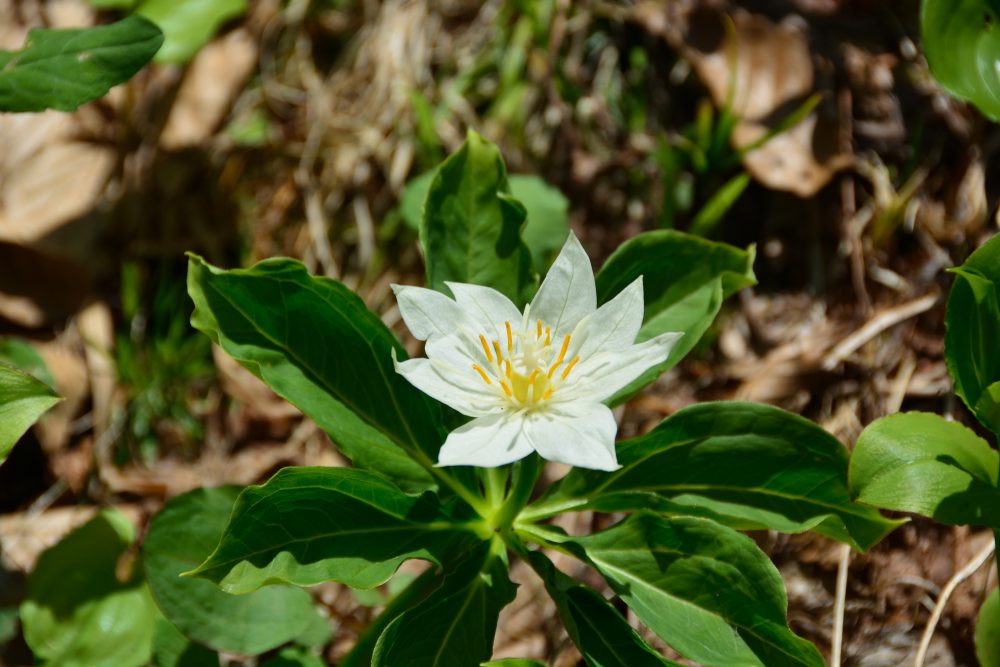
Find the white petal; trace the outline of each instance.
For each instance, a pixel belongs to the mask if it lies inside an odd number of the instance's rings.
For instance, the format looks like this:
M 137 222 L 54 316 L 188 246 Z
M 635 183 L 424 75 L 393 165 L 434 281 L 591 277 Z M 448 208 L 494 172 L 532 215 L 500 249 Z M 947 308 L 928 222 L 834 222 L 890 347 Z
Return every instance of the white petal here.
M 447 285 L 454 295 L 457 303 L 467 319 L 469 326 L 475 329 L 473 335 L 485 334 L 488 339 L 506 340 L 505 322 L 510 322 L 512 326 L 518 326 L 522 320 L 522 316 L 515 305 L 503 294 L 491 288 L 472 284 L 446 282 Z
M 582 320 L 573 334 L 573 342 L 579 345 L 574 352 L 585 359 L 604 351 L 616 351 L 625 349 L 633 344 L 642 324 L 644 310 L 642 277 L 640 276 L 611 300 L 604 304 L 593 313 Z
M 574 373 L 578 373 L 571 385 L 567 382 L 566 391 L 559 392 L 568 398 L 577 399 L 584 397 L 597 403 L 608 399 L 642 374 L 647 369 L 666 360 L 675 343 L 684 335 L 679 332 L 668 332 L 622 351 L 614 352 L 603 352 L 580 362 Z
M 438 466 L 467 465 L 486 467 L 498 467 L 523 458 L 533 451 L 523 432 L 524 419 L 522 413 L 507 413 L 499 415 L 478 418 L 452 431 L 447 438 L 439 453 Z
M 419 340 L 426 340 L 432 335 L 454 333 L 464 320 L 463 312 L 455 301 L 437 291 L 419 287 L 396 285 L 391 285 L 395 294 L 402 318 L 413 336 Z
M 619 469 L 615 451 L 615 439 L 617 425 L 610 409 L 599 403 L 575 402 L 558 405 L 529 414 L 526 424 L 526 430 L 534 449 L 545 459 L 568 464 L 578 467 L 609 471 Z
M 415 387 L 435 399 L 468 416 L 477 417 L 496 413 L 503 408 L 503 403 L 497 394 L 469 369 L 469 373 L 464 373 L 444 362 L 421 358 L 398 362 L 392 354 L 396 371 Z
M 548 272 L 531 304 L 530 314 L 532 319 L 540 319 L 546 324 L 552 326 L 556 338 L 570 333 L 584 317 L 594 312 L 596 308 L 596 291 L 591 263 L 578 239 L 571 233 L 555 261 Z

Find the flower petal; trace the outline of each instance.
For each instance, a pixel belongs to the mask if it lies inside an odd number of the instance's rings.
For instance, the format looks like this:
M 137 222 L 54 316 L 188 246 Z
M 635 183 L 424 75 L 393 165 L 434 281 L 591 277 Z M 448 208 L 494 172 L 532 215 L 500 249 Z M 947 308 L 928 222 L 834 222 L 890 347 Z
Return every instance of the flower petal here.
M 584 397 L 595 402 L 600 402 L 609 398 L 638 377 L 649 368 L 666 360 L 675 343 L 684 335 L 680 332 L 667 332 L 654 338 L 621 351 L 596 354 L 580 363 L 572 385 L 559 392 L 567 400 L 578 400 Z
M 531 304 L 530 315 L 532 319 L 540 319 L 546 324 L 552 326 L 557 338 L 571 333 L 581 320 L 596 310 L 596 291 L 593 272 L 590 260 L 576 236 L 571 233 L 555 261 L 548 272 Z
M 512 326 L 519 325 L 523 318 L 515 305 L 503 294 L 491 288 L 472 284 L 445 282 L 455 297 L 457 304 L 464 314 L 470 327 L 475 328 L 474 335 L 485 334 L 488 338 L 503 341 L 506 336 L 505 322 L 510 322 Z
M 615 451 L 615 439 L 617 425 L 610 409 L 600 403 L 574 402 L 552 406 L 548 409 L 529 413 L 526 423 L 526 431 L 533 447 L 543 458 L 583 468 L 611 471 L 619 468 Z
M 402 318 L 413 336 L 419 340 L 426 340 L 432 335 L 446 335 L 455 332 L 465 318 L 462 310 L 455 301 L 441 293 L 434 290 L 418 287 L 392 284 L 391 286 L 395 294 Z
M 626 349 L 633 344 L 642 324 L 644 310 L 642 277 L 640 276 L 625 288 L 610 301 L 604 304 L 593 313 L 582 320 L 574 331 L 572 337 L 576 347 L 574 353 L 585 359 L 605 351 L 617 351 Z
M 438 466 L 465 465 L 485 467 L 498 467 L 523 458 L 532 452 L 532 447 L 523 433 L 524 413 L 508 413 L 477 418 L 452 431 L 447 438 L 438 455 Z
M 468 416 L 477 417 L 494 414 L 505 408 L 496 391 L 492 391 L 470 368 L 467 374 L 445 362 L 423 358 L 413 359 L 401 362 L 397 361 L 393 352 L 393 359 L 396 371 L 416 388 L 459 412 Z

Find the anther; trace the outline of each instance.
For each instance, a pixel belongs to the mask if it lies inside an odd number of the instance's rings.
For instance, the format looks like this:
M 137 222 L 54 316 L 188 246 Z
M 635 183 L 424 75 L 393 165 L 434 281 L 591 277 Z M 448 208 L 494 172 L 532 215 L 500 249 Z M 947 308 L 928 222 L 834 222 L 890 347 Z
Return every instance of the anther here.
M 509 378 L 511 377 L 512 373 L 512 368 L 511 364 L 509 360 L 504 360 L 505 368 L 505 375 Z
M 580 357 L 578 355 L 573 358 L 569 364 L 563 371 L 561 375 L 561 379 L 565 380 L 573 368 L 579 361 Z
M 513 393 L 509 386 L 508 386 L 506 382 L 502 381 L 500 382 L 501 386 L 503 390 L 508 397 L 512 397 Z
M 488 344 L 483 334 L 480 334 L 479 338 L 485 353 L 490 364 L 492 364 L 494 360 Z
M 544 400 L 548 400 L 551 396 L 553 392 L 554 388 L 553 386 L 549 386 L 547 390 L 544 393 L 542 399 Z
M 535 368 L 530 375 L 528 379 L 528 383 L 531 384 L 535 381 L 540 373 L 540 369 L 539 368 Z
M 493 343 L 493 347 L 496 353 L 497 357 L 497 362 L 498 364 L 503 362 L 503 358 L 500 346 L 498 341 L 494 340 Z
M 568 350 L 569 345 L 571 337 L 571 335 L 566 335 L 563 342 L 560 352 L 556 361 L 557 365 L 562 362 Z
M 477 364 L 473 364 L 472 366 L 475 371 L 479 373 L 482 378 L 487 384 L 487 385 L 491 385 L 492 383 L 482 367 Z
M 539 320 L 537 320 L 537 333 L 536 338 L 540 338 L 542 337 L 543 329 L 542 322 L 539 318 Z
M 509 321 L 505 321 L 506 330 L 507 338 L 507 346 L 508 352 L 513 352 L 513 342 L 511 326 Z

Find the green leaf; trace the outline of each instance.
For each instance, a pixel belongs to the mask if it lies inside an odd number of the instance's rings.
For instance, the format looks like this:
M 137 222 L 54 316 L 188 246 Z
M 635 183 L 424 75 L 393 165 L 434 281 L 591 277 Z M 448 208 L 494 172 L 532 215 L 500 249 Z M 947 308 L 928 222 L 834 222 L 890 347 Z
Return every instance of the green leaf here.
M 569 201 L 560 191 L 537 176 L 529 175 L 515 174 L 509 177 L 510 190 L 515 199 L 523 204 L 527 212 L 527 219 L 522 234 L 524 241 L 531 253 L 534 271 L 540 274 L 544 273 L 566 241 L 570 231 L 568 216 Z
M 359 297 L 338 281 L 310 276 L 302 264 L 290 259 L 268 259 L 249 269 L 223 271 L 192 255 L 189 263 L 188 290 L 196 306 L 191 323 L 257 376 L 263 379 L 275 392 L 298 407 L 330 435 L 332 441 L 358 466 L 382 473 L 411 489 L 428 488 L 433 480 L 424 467 L 431 467 L 447 434 L 442 408 L 394 372 L 392 353 L 400 360 L 407 358 L 404 349 L 376 315 L 369 311 Z M 421 457 L 423 467 L 411 457 Z
M 327 663 L 309 650 L 302 647 L 290 646 L 281 650 L 278 655 L 262 663 L 261 667 L 326 667 Z
M 421 496 L 407 495 L 382 477 L 351 468 L 284 468 L 262 486 L 250 486 L 241 493 L 217 549 L 191 574 L 213 581 L 228 593 L 245 593 L 275 582 L 307 586 L 331 580 L 366 589 L 384 583 L 405 559 L 422 558 L 436 563 L 478 540 L 469 521 L 451 518 L 429 492 Z
M 980 608 L 975 630 L 975 651 L 981 667 L 1000 667 L 1000 589 L 994 588 Z
M 522 305 L 531 297 L 537 281 L 531 270 L 531 255 L 520 234 L 527 214 L 525 208 L 511 196 L 504 163 L 497 147 L 471 130 L 463 146 L 442 163 L 432 181 L 425 203 L 420 233 L 429 287 L 447 293 L 445 281 L 479 284 L 492 287 L 509 297 L 515 304 Z
M 713 232 L 724 217 L 750 184 L 752 179 L 748 172 L 740 172 L 725 183 L 718 190 L 703 206 L 693 220 L 690 226 L 690 233 L 701 236 L 708 236 Z
M 85 103 L 103 96 L 114 86 L 128 80 L 150 60 L 163 42 L 163 36 L 157 26 L 142 17 L 132 16 L 114 24 L 90 28 L 61 30 L 35 29 L 30 32 L 24 49 L 15 52 L 0 51 L 0 111 L 39 111 L 47 109 L 71 111 Z
M 586 662 L 591 667 L 680 667 L 679 665 L 660 656 L 643 641 L 628 623 L 604 597 L 588 587 L 578 583 L 557 570 L 549 559 L 540 552 L 529 553 L 529 562 L 542 579 L 549 594 L 555 603 L 564 627 Z
M 441 586 L 416 606 L 402 614 L 387 627 L 377 642 L 371 667 L 400 667 L 404 665 L 418 665 L 422 667 L 474 667 L 491 656 L 498 615 L 501 609 L 515 597 L 516 586 L 510 582 L 502 555 L 491 551 L 490 543 L 483 543 L 446 575 Z
M 179 576 L 184 572 L 198 566 L 217 546 L 240 490 L 237 486 L 195 490 L 172 499 L 152 520 L 144 545 L 146 574 L 153 597 L 167 618 L 190 638 L 215 650 L 250 655 L 262 653 L 292 640 L 305 631 L 317 615 L 310 594 L 297 587 L 271 586 L 247 595 L 232 595 L 222 591 L 210 581 Z
M 20 609 L 25 639 L 40 662 L 63 667 L 129 667 L 145 664 L 150 659 L 156 615 L 156 610 L 139 571 L 125 581 L 119 580 L 115 573 L 120 559 L 134 538 L 134 531 L 128 520 L 120 514 L 110 510 L 101 512 L 42 554 L 28 579 L 26 599 Z
M 165 38 L 162 49 L 156 54 L 156 61 L 169 64 L 182 64 L 191 59 L 201 47 L 208 43 L 224 23 L 246 13 L 246 0 L 146 0 L 138 7 L 138 13 L 157 24 L 163 32 Z
M 743 287 L 757 283 L 752 268 L 754 252 L 752 247 L 747 251 L 672 230 L 660 230 L 641 234 L 625 242 L 609 257 L 596 276 L 598 303 L 608 301 L 641 275 L 643 279 L 645 305 L 644 322 L 637 338 L 638 343 L 669 331 L 681 331 L 685 334 L 676 344 L 665 362 L 648 370 L 632 384 L 612 399 L 612 403 L 620 403 L 674 365 L 694 347 L 715 319 L 724 300 Z
M 945 358 L 950 372 L 955 380 L 955 391 L 983 424 L 995 432 L 1000 433 L 1000 350 L 997 344 L 1000 337 L 1000 237 L 996 236 L 972 254 L 962 266 L 952 271 L 957 275 L 948 300 L 946 318 Z
M 3 461 L 20 438 L 37 419 L 55 404 L 62 400 L 50 387 L 24 371 L 0 363 L 0 464 Z
M 481 663 L 480 667 L 547 667 L 542 663 L 534 660 L 523 658 L 508 658 L 499 660 Z
M 28 373 L 51 387 L 55 387 L 55 381 L 44 360 L 33 346 L 24 341 L 13 338 L 0 339 L 0 364 L 6 364 L 12 366 Z
M 878 420 L 866 428 L 857 441 L 850 464 L 850 486 L 852 495 L 860 501 L 886 509 L 919 513 L 949 525 L 986 525 L 1000 529 L 1000 492 L 997 488 L 998 455 L 987 443 L 961 424 L 948 421 L 935 414 L 911 412 L 891 415 Z
M 755 403 L 711 402 L 687 407 L 668 418 L 647 435 L 618 443 L 618 458 L 623 468 L 610 474 L 574 469 L 535 507 L 535 511 L 551 508 L 593 509 L 610 512 L 648 508 L 664 514 L 703 516 L 739 529 L 770 529 L 791 533 L 812 530 L 865 551 L 901 523 L 884 518 L 872 508 L 852 502 L 848 489 L 849 453 L 838 440 L 811 422 L 778 408 Z M 573 498 L 581 502 L 573 508 Z
M 156 619 L 154 643 L 153 648 L 153 664 L 157 667 L 219 667 L 219 656 L 214 652 L 203 646 L 192 642 L 183 634 L 167 619 L 161 617 Z
M 1000 79 L 997 74 L 996 64 L 1000 59 L 1000 7 L 995 0 L 922 0 L 921 29 L 924 50 L 932 72 L 945 89 L 958 98 L 972 102 L 986 115 L 996 121 L 1000 116 Z
M 648 512 L 639 512 L 614 527 L 591 536 L 568 539 L 568 544 L 582 550 L 584 557 L 603 575 L 644 624 L 683 655 L 708 667 L 741 667 L 770 665 L 824 667 L 824 662 L 817 648 L 788 629 L 785 591 L 778 571 L 749 537 L 700 517 L 662 518 Z

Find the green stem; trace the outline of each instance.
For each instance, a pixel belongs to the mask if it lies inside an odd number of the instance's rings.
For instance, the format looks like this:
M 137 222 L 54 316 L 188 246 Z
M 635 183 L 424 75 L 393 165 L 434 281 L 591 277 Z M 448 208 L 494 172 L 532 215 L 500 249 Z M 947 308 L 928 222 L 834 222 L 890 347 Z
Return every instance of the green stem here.
M 367 667 L 371 662 L 373 652 L 378 639 L 386 627 L 395 619 L 422 600 L 434 587 L 439 582 L 433 567 L 421 574 L 391 600 L 382 612 L 372 623 L 368 625 L 359 637 L 354 647 L 346 657 L 339 663 L 340 667 Z
M 495 526 L 503 528 L 511 525 L 527 504 L 529 500 L 542 469 L 540 457 L 533 452 L 530 456 L 514 464 L 511 491 L 506 501 L 494 517 L 493 522 Z
M 421 450 L 415 449 L 410 452 L 425 469 L 434 477 L 453 491 L 467 503 L 481 516 L 485 518 L 489 516 L 490 510 L 484 503 L 482 498 L 475 494 L 441 468 L 436 466 Z
M 582 511 L 589 502 L 588 498 L 571 498 L 571 499 L 548 501 L 529 506 L 519 515 L 519 522 L 526 523 L 535 523 L 552 517 L 558 514 L 570 511 Z
M 504 466 L 502 467 L 492 467 L 484 469 L 483 480 L 485 492 L 487 502 L 490 508 L 490 513 L 495 515 L 496 510 L 503 502 L 506 494 L 506 490 L 508 475 L 508 468 Z

